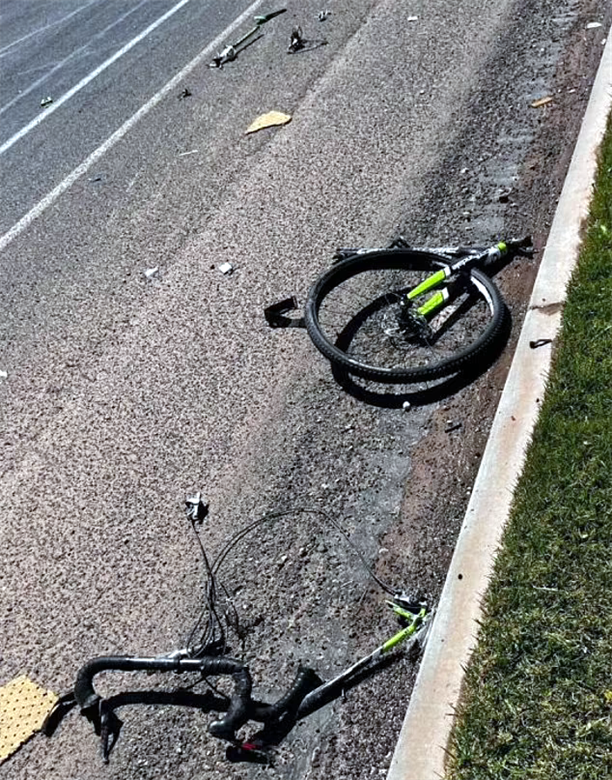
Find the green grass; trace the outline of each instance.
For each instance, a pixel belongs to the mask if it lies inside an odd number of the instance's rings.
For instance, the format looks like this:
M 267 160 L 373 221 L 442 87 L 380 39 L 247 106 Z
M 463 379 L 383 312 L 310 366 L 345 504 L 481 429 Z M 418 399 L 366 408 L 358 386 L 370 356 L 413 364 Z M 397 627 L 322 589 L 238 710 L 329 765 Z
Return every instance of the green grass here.
M 601 152 L 599 171 L 579 263 L 570 286 L 559 343 L 549 385 L 521 479 L 488 594 L 478 647 L 468 667 L 465 687 L 450 747 L 447 777 L 452 780 L 603 780 L 612 778 L 612 119 Z

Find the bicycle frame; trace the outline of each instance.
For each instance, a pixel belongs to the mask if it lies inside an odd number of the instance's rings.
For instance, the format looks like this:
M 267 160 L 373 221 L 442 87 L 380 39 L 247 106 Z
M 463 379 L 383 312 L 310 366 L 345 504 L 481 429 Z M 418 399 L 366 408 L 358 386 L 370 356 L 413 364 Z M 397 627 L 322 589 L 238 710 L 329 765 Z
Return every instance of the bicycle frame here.
M 95 676 L 102 671 L 127 671 L 198 672 L 203 675 L 219 675 L 233 677 L 234 691 L 229 700 L 225 716 L 211 723 L 208 729 L 210 735 L 230 743 L 228 758 L 233 761 L 244 760 L 262 761 L 266 750 L 278 742 L 301 720 L 331 701 L 359 682 L 361 675 L 369 672 L 408 640 L 412 640 L 413 645 L 424 637 L 431 615 L 425 607 L 398 597 L 387 603 L 406 625 L 373 651 L 327 682 L 323 682 L 312 669 L 300 667 L 291 688 L 276 703 L 266 704 L 252 698 L 252 685 L 249 670 L 241 661 L 221 655 L 217 657 L 187 658 L 182 650 L 157 658 L 113 656 L 90 659 L 78 672 L 71 701 L 79 705 L 81 713 L 91 721 L 101 738 L 101 750 L 104 761 L 108 761 L 110 735 L 119 723 L 109 703 L 95 691 L 93 681 Z M 263 729 L 249 741 L 242 741 L 237 738 L 237 730 L 251 720 L 264 723 Z M 63 697 L 64 705 L 69 698 Z

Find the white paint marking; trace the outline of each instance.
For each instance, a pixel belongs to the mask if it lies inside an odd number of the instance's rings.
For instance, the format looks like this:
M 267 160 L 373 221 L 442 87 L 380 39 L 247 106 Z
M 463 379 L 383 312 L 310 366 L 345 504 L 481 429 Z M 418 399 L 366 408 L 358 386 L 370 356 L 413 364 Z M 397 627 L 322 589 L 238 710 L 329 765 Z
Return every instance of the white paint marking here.
M 58 185 L 40 201 L 5 234 L 0 239 L 0 252 L 4 249 L 27 228 L 106 153 L 119 141 L 171 91 L 206 58 L 222 46 L 232 33 L 263 4 L 264 0 L 257 0 L 238 17 L 177 74 L 159 91 L 84 161 L 76 168 Z
M 79 54 L 84 51 L 97 39 L 104 36 L 108 31 L 125 20 L 129 16 L 150 0 L 142 0 L 138 4 L 122 15 L 102 30 L 94 35 L 89 41 L 72 52 L 61 61 L 54 63 L 50 63 L 54 66 L 50 70 L 31 84 L 10 101 L 0 108 L 0 115 L 7 111 L 17 102 L 25 97 L 42 84 L 54 73 Z
M 57 100 L 43 113 L 39 115 L 4 143 L 0 148 L 0 155 L 4 153 L 17 142 L 35 128 L 61 106 L 120 58 L 176 13 L 191 0 L 181 0 L 179 2 L 104 62 Z
M 64 22 L 78 14 L 97 2 L 99 0 L 92 0 L 89 3 L 73 11 L 60 19 L 50 23 L 27 34 L 0 49 L 0 58 L 4 57 L 8 51 L 19 44 L 24 42 L 30 38 Z

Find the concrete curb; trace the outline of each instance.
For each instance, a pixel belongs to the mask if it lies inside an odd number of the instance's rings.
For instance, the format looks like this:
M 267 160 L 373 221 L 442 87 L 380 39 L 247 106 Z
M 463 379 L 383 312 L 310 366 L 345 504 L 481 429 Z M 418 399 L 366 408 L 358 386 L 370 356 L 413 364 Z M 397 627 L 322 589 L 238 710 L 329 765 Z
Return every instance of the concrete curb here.
M 604 135 L 608 115 L 612 107 L 612 38 L 609 34 L 559 202 L 511 367 L 500 401 L 460 533 L 406 715 L 386 780 L 440 780 L 444 775 L 446 751 L 464 672 L 475 644 L 481 610 L 481 599 L 486 590 L 503 530 L 509 515 L 515 485 L 522 471 L 525 455 L 539 411 L 551 362 L 551 346 L 530 349 L 529 341 L 556 338 L 559 328 L 566 289 L 578 257 L 581 225 L 588 213 L 599 147 Z

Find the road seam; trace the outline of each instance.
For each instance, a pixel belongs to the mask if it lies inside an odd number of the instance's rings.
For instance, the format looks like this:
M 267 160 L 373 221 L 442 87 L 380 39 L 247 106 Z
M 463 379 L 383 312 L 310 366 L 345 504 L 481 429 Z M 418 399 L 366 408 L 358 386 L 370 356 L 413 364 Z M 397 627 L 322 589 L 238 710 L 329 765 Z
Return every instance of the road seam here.
M 482 618 L 481 600 L 487 589 L 496 554 L 510 510 L 515 486 L 522 470 L 526 453 L 544 394 L 552 358 L 551 346 L 532 349 L 529 342 L 556 338 L 560 327 L 567 287 L 578 258 L 581 226 L 588 214 L 599 149 L 612 105 L 612 38 L 609 34 L 556 211 L 508 377 L 501 397 L 462 526 L 404 721 L 386 780 L 439 780 L 444 777 L 447 747 L 466 666 L 476 643 L 479 622 Z

